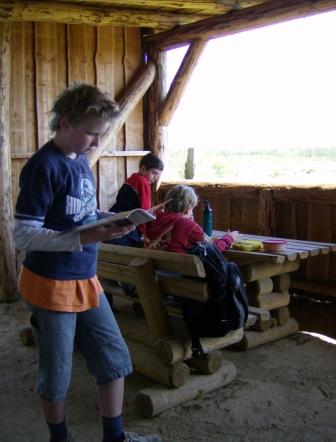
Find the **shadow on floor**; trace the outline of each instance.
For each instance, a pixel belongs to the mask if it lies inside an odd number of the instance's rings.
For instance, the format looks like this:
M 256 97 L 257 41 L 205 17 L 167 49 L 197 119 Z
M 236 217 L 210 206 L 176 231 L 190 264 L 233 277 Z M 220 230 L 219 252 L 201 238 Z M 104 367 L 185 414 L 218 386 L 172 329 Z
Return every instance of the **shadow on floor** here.
M 291 295 L 290 310 L 291 316 L 298 320 L 300 331 L 305 331 L 317 333 L 336 339 L 336 300 L 318 299 L 307 293 L 292 293 Z

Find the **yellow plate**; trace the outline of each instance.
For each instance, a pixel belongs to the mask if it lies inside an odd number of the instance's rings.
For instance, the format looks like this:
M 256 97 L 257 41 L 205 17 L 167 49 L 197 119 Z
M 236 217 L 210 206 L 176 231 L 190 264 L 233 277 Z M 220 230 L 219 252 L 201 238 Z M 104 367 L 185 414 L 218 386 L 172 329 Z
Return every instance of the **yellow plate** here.
M 232 248 L 236 250 L 249 251 L 262 251 L 263 249 L 263 247 L 262 242 L 255 240 L 243 240 L 235 242 L 232 246 Z

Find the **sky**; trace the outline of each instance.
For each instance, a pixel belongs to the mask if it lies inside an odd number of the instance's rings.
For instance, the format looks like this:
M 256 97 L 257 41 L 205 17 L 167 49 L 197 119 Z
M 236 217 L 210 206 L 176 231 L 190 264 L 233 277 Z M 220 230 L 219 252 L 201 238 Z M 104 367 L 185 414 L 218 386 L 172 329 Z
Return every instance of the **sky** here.
M 330 147 L 336 146 L 336 11 L 241 33 L 209 41 L 196 67 L 178 108 L 168 128 L 168 146 L 202 149 L 211 147 L 232 149 L 271 148 L 280 149 Z M 186 47 L 168 51 L 168 85 L 171 82 L 187 48 Z

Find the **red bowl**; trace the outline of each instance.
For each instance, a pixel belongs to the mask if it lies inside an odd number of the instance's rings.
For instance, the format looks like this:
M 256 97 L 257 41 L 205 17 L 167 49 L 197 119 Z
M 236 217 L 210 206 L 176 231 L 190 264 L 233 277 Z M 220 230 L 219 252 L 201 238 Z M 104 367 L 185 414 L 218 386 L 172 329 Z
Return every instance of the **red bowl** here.
M 262 242 L 264 250 L 270 252 L 276 252 L 283 251 L 287 242 L 286 240 L 278 239 L 271 239 L 267 240 L 263 240 Z

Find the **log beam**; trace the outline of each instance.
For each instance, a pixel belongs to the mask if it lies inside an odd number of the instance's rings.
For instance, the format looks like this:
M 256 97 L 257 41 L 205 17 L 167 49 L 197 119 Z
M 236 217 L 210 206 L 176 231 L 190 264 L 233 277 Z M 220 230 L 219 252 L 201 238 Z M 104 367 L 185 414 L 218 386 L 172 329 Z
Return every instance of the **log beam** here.
M 187 44 L 191 41 L 198 39 L 208 40 L 258 28 L 264 26 L 271 25 L 290 20 L 304 17 L 336 9 L 336 0 L 274 0 L 246 8 L 231 11 L 227 13 L 182 26 L 177 29 L 163 32 L 153 35 L 149 35 L 144 38 L 144 43 L 153 45 L 159 49 L 164 50 L 180 47 Z
M 289 320 L 283 325 L 276 326 L 265 331 L 246 331 L 242 340 L 238 343 L 234 345 L 234 348 L 240 350 L 246 350 L 275 341 L 281 339 L 285 338 L 298 332 L 299 329 L 297 321 L 293 318 L 289 318 Z
M 177 72 L 173 80 L 164 102 L 161 108 L 159 118 L 159 124 L 166 126 L 168 126 L 174 113 L 180 102 L 186 87 L 197 63 L 206 45 L 206 42 L 199 39 L 191 43 L 187 52 L 185 55 L 180 67 Z
M 190 23 L 204 18 L 204 15 L 196 14 L 167 12 L 160 10 L 148 10 L 131 8 L 111 7 L 106 5 L 89 5 L 54 2 L 36 1 L 1 1 L 0 8 L 0 21 L 12 22 L 19 21 L 50 22 L 74 24 L 86 24 L 96 26 L 108 25 L 119 26 L 127 26 L 151 28 L 165 30 L 173 27 Z
M 12 237 L 11 226 L 13 219 L 12 194 L 11 181 L 11 165 L 9 137 L 9 103 L 10 77 L 10 25 L 6 23 L 1 23 L 0 26 L 0 184 L 1 188 L 0 195 L 0 211 L 1 215 L 0 232 L 0 301 L 6 302 L 15 300 L 17 298 L 16 289 L 16 257 L 14 243 Z
M 137 342 L 127 339 L 127 343 L 135 370 L 169 388 L 178 388 L 185 384 L 189 376 L 190 370 L 186 364 L 182 362 L 178 362 L 175 364 L 170 366 L 162 364 L 155 356 L 153 350 Z
M 300 265 L 300 260 L 298 259 L 295 261 L 287 261 L 282 264 L 271 263 L 267 262 L 258 262 L 245 266 L 241 267 L 243 278 L 246 283 L 266 278 L 271 277 L 285 273 L 297 271 Z
M 224 361 L 219 371 L 211 375 L 191 375 L 185 384 L 177 389 L 171 390 L 166 389 L 159 385 L 155 385 L 139 391 L 136 396 L 135 401 L 137 410 L 142 417 L 147 417 L 154 416 L 173 407 L 195 398 L 201 394 L 207 393 L 224 386 L 231 382 L 235 378 L 237 373 L 236 368 L 232 362 L 228 361 Z
M 155 352 L 156 356 L 163 364 L 172 365 L 180 361 L 186 360 L 192 358 L 191 341 L 189 338 L 181 339 L 171 338 L 169 339 L 158 340 L 155 345 Z M 232 345 L 241 340 L 244 334 L 243 328 L 229 331 L 225 336 L 219 337 L 204 337 L 200 338 L 201 346 L 206 354 L 215 350 L 219 350 Z
M 249 299 L 249 305 L 257 307 L 266 310 L 271 310 L 286 306 L 290 303 L 290 295 L 285 292 L 272 292 L 274 293 L 265 294 Z
M 153 153 L 164 161 L 165 148 L 167 143 L 166 132 L 166 126 L 159 124 L 159 111 L 164 101 L 166 94 L 166 53 L 162 51 L 158 51 L 152 48 L 148 52 L 148 56 L 153 63 L 154 61 L 156 68 L 156 76 L 147 94 L 146 119 L 147 123 L 146 132 L 146 145 L 150 148 Z
M 103 155 L 108 149 L 112 139 L 120 129 L 130 114 L 134 109 L 142 98 L 154 80 L 155 74 L 155 65 L 151 62 L 150 62 L 141 68 L 135 79 L 130 84 L 122 95 L 118 101 L 120 110 L 120 114 L 112 121 L 109 132 L 98 148 L 88 154 L 88 160 L 91 167 L 95 164 L 99 157 Z

